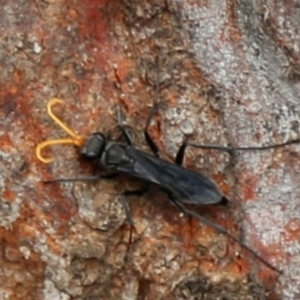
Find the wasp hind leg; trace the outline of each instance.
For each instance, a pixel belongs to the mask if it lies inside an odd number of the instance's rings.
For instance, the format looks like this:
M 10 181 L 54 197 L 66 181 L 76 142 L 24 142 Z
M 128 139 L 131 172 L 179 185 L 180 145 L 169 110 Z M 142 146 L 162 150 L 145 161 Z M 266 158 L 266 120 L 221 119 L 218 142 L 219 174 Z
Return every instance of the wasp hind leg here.
M 199 214 L 188 209 L 181 203 L 169 195 L 172 202 L 178 209 L 187 215 L 197 218 L 199 221 L 208 226 L 225 235 L 238 244 L 247 251 L 255 258 L 274 271 L 282 275 L 282 271 L 274 266 L 268 262 L 252 249 L 244 243 L 244 242 L 237 238 L 233 235 L 227 230 L 223 227 L 212 222 L 208 220 Z
M 132 242 L 133 231 L 137 232 L 134 223 L 131 213 L 128 201 L 127 200 L 128 197 L 134 197 L 134 196 L 138 197 L 142 197 L 148 190 L 148 188 L 144 188 L 144 189 L 130 191 L 126 191 L 122 193 L 120 197 L 121 203 L 125 212 L 126 218 L 126 220 L 130 226 L 129 238 L 128 240 L 126 253 L 125 258 L 125 260 L 128 260 L 128 256 Z

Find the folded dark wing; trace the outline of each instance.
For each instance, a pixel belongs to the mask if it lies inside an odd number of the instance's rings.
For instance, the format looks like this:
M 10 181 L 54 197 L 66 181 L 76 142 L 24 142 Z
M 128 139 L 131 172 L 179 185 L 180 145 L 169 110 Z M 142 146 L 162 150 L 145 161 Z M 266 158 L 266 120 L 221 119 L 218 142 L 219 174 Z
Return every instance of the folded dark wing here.
M 216 204 L 222 201 L 223 196 L 214 182 L 201 174 L 152 156 L 144 152 L 128 146 L 125 153 L 133 159 L 133 163 L 122 165 L 117 167 L 118 171 L 123 172 L 144 180 L 158 185 L 176 200 L 201 205 Z

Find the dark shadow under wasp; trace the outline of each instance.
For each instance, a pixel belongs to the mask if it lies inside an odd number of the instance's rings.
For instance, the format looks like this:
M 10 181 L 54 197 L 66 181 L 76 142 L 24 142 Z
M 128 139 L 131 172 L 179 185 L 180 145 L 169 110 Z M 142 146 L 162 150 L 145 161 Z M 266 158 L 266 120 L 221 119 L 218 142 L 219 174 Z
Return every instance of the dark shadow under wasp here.
M 127 127 L 123 124 L 122 115 L 119 110 L 118 117 L 118 125 L 126 142 L 122 142 L 110 139 L 102 133 L 96 132 L 86 138 L 75 133 L 53 114 L 52 109 L 53 105 L 65 103 L 61 99 L 53 98 L 48 103 L 47 108 L 49 116 L 63 129 L 70 135 L 70 138 L 44 141 L 36 146 L 36 154 L 39 160 L 45 163 L 51 162 L 53 158 L 44 158 L 41 154 L 42 149 L 51 145 L 62 144 L 71 144 L 79 147 L 81 156 L 87 159 L 101 168 L 103 167 L 112 173 L 123 173 L 141 179 L 145 181 L 159 186 L 163 191 L 167 193 L 172 203 L 184 213 L 198 219 L 203 223 L 226 235 L 233 240 L 238 243 L 260 261 L 276 272 L 280 273 L 282 272 L 269 263 L 243 242 L 231 234 L 224 228 L 210 221 L 193 211 L 186 208 L 184 204 L 205 205 L 226 205 L 229 201 L 221 192 L 216 184 L 211 180 L 201 174 L 185 168 L 182 165 L 184 158 L 185 151 L 187 146 L 220 150 L 231 152 L 237 150 L 259 150 L 275 148 L 298 142 L 296 141 L 262 147 L 247 147 L 234 148 L 209 145 L 202 145 L 194 143 L 183 143 L 179 149 L 175 158 L 175 164 L 159 158 L 159 149 L 149 133 L 148 128 L 154 115 L 158 108 L 158 103 L 155 103 L 147 119 L 144 134 L 147 143 L 153 154 L 151 155 L 134 147 L 131 136 Z M 121 197 L 128 221 L 133 225 L 128 205 L 125 197 L 132 195 L 142 195 L 145 191 L 141 190 L 139 191 L 130 191 L 123 193 Z M 56 182 L 87 181 L 98 180 L 106 176 L 91 176 L 90 177 L 67 179 L 58 179 L 47 182 Z

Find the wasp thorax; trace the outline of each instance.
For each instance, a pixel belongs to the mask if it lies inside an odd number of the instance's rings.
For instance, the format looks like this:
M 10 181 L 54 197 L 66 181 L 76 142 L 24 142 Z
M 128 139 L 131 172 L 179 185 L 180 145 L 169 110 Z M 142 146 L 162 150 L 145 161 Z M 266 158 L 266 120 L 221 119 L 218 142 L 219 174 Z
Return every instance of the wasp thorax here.
M 107 151 L 105 159 L 107 165 L 120 165 L 124 164 L 129 163 L 131 162 L 131 158 L 127 155 L 126 156 L 126 152 L 123 147 L 117 144 L 113 144 L 109 146 L 109 151 Z

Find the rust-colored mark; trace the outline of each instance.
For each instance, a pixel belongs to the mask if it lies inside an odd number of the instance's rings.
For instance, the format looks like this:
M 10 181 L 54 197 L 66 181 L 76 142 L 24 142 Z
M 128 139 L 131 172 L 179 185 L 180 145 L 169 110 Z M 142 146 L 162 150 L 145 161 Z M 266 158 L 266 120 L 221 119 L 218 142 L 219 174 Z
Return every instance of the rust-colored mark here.
M 46 241 L 48 248 L 49 246 L 49 251 L 53 254 L 58 256 L 62 254 L 64 249 L 63 250 L 63 246 L 59 243 L 61 243 L 61 241 L 57 241 L 54 236 L 47 235 L 47 239 Z
M 241 198 L 246 202 L 246 201 L 255 199 L 255 192 L 254 192 L 256 184 L 257 184 L 257 178 L 254 176 L 249 175 L 243 182 L 241 194 Z
M 15 201 L 16 196 L 15 192 L 14 192 L 10 190 L 7 189 L 3 191 L 2 194 L 3 199 L 6 199 L 4 200 L 11 203 Z
M 218 185 L 220 189 L 223 193 L 225 195 L 229 195 L 231 191 L 231 187 L 226 183 L 224 179 L 224 175 L 220 173 L 216 173 L 218 174 L 215 174 L 213 178 L 214 180 Z
M 1 243 L 0 248 L 1 252 L 0 259 L 1 269 L 4 271 L 1 275 L 1 282 L 6 283 L 5 288 L 7 290 L 12 289 L 11 293 L 15 298 L 10 299 L 25 299 L 33 298 L 28 295 L 36 295 L 39 287 L 44 277 L 44 263 L 40 260 L 40 256 L 32 250 L 30 250 L 31 246 L 27 245 L 29 257 L 24 257 L 22 252 L 20 250 L 21 245 L 20 241 L 24 238 L 16 233 L 12 234 L 11 230 L 7 230 L 0 226 L 0 231 Z M 24 287 L 21 292 L 23 297 L 19 298 L 20 294 L 20 290 L 17 288 L 26 282 L 26 287 L 30 287 L 30 292 Z
M 83 10 L 82 13 L 86 18 L 86 22 L 81 22 L 81 35 L 88 37 L 92 40 L 96 40 L 97 42 L 104 43 L 104 42 L 108 36 L 109 30 L 108 23 L 110 18 L 109 17 L 110 13 L 113 13 L 113 11 L 106 10 L 102 10 L 101 7 L 105 7 L 107 8 L 109 4 L 109 0 L 87 0 L 85 5 L 81 5 Z M 115 10 L 116 14 L 119 10 Z M 74 10 L 72 7 L 72 11 Z
M 79 15 L 78 11 L 73 7 L 70 7 L 68 11 L 68 14 L 71 19 L 74 20 L 78 19 Z
M 11 262 L 20 262 L 22 259 L 22 255 L 20 251 L 14 246 L 8 244 L 5 249 L 4 255 L 5 259 Z
M 238 43 L 241 41 L 242 34 L 241 33 L 237 23 L 237 18 L 236 14 L 237 6 L 237 2 L 235 1 L 226 1 L 226 13 L 227 19 L 220 36 L 220 41 L 225 42 L 233 42 L 237 48 Z
M 63 220 L 67 221 L 77 213 L 77 206 L 74 200 L 70 200 L 70 197 L 68 197 L 64 196 L 59 185 L 60 184 L 56 184 L 56 188 L 49 188 L 47 193 L 48 199 L 47 198 L 48 203 L 50 201 L 49 205 L 51 205 L 51 214 L 58 217 L 62 223 Z M 41 195 L 43 195 L 45 190 L 45 187 L 43 183 L 41 183 L 38 188 L 39 191 Z
M 236 257 L 235 261 L 234 262 L 235 273 L 238 274 L 242 275 L 240 276 L 245 276 L 249 273 L 250 269 L 250 263 L 248 258 L 246 254 L 245 256 L 246 251 L 244 250 L 245 251 L 241 253 L 240 257 Z
M 258 273 L 258 277 L 263 281 L 266 286 L 270 287 L 274 287 L 276 283 L 278 278 L 278 274 L 273 271 L 271 271 L 267 268 L 263 268 L 265 269 L 260 269 Z M 273 299 L 274 298 L 267 298 L 269 299 Z M 276 298 L 275 299 L 279 299 L 277 298 Z
M 1 149 L 5 151 L 5 150 L 10 148 L 12 143 L 11 138 L 10 138 L 8 133 L 4 133 L 4 134 L 0 136 L 0 139 Z
M 238 280 L 238 279 L 246 276 L 249 272 L 249 261 L 247 260 L 247 256 L 243 256 L 243 258 L 235 258 L 226 266 L 226 270 L 224 270 L 226 273 L 235 274 L 236 278 L 234 279 Z M 245 253 L 244 251 L 243 254 Z
M 213 282 L 220 282 L 224 280 L 228 280 L 228 274 L 230 274 L 230 280 L 238 280 L 241 278 L 245 277 L 249 271 L 249 269 L 246 265 L 248 263 L 244 263 L 243 267 L 240 266 L 240 262 L 236 260 L 229 262 L 226 266 L 222 266 L 216 263 L 215 261 L 211 260 L 203 260 L 201 263 L 200 268 L 201 270 L 206 276 L 211 278 Z
M 53 236 L 48 234 L 46 231 L 47 226 L 44 225 L 48 223 L 51 224 L 55 216 L 46 214 L 37 208 L 31 207 L 24 205 L 22 209 L 20 214 L 20 218 L 13 224 L 14 229 L 14 233 L 18 236 L 23 240 L 29 242 L 33 242 L 41 236 L 46 237 L 46 243 L 48 246 L 50 252 L 57 255 L 61 255 L 62 251 L 62 248 L 59 243 L 56 239 L 55 234 Z
M 82 9 L 80 12 L 83 22 L 80 23 L 80 36 L 86 40 L 86 47 L 92 57 L 94 57 L 93 66 L 93 70 L 96 71 L 103 72 L 107 71 L 107 65 L 111 69 L 111 60 L 114 56 L 117 48 L 113 42 L 112 35 L 112 29 L 115 24 L 111 23 L 115 18 L 115 14 L 120 14 L 119 10 L 114 7 L 114 3 L 106 0 L 102 1 L 98 1 L 88 0 L 86 5 L 82 5 Z
M 285 240 L 288 241 L 295 241 L 299 240 L 300 234 L 300 220 L 297 218 L 292 218 L 294 219 L 290 219 L 286 225 L 285 228 L 284 233 L 285 231 Z

